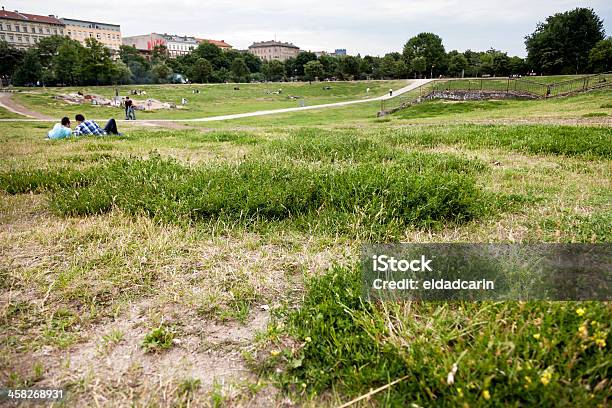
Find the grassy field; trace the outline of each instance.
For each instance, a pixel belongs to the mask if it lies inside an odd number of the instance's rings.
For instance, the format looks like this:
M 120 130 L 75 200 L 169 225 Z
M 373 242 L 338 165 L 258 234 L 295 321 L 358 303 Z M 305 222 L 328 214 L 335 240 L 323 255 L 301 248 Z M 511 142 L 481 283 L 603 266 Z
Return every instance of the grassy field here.
M 20 115 L 12 112 L 4 108 L 0 107 L 0 119 L 9 119 L 22 118 L 24 117 Z
M 373 81 L 314 83 L 226 84 L 192 85 L 163 85 L 119 86 L 117 90 L 121 96 L 128 95 L 130 90 L 137 89 L 146 91 L 146 95 L 130 96 L 137 101 L 145 101 L 148 97 L 180 106 L 183 96 L 189 103 L 180 109 L 148 111 L 137 111 L 137 119 L 177 119 L 194 118 L 264 110 L 298 107 L 301 100 L 307 105 L 313 105 L 377 97 L 387 93 L 389 88 L 397 89 L 406 85 L 409 81 L 403 80 L 395 81 Z M 95 94 L 110 98 L 115 95 L 115 87 L 107 87 L 51 88 L 37 89 L 25 88 L 14 96 L 15 100 L 25 106 L 52 117 L 73 116 L 77 113 L 83 113 L 86 117 L 101 118 L 114 117 L 118 119 L 124 116 L 123 111 L 119 108 L 104 107 L 87 104 L 71 104 L 53 98 L 57 95 L 73 93 L 80 91 L 84 94 Z M 195 89 L 200 90 L 198 94 L 191 93 Z M 272 94 L 280 89 L 282 93 Z M 371 92 L 365 93 L 369 87 Z
M 431 102 L 376 119 L 377 103 L 224 122 L 195 123 L 170 129 L 124 126 L 125 136 L 42 141 L 48 123 L 0 123 L 0 374 L 0 382 L 11 387 L 67 388 L 65 405 L 196 406 L 336 406 L 396 380 L 403 380 L 355 406 L 607 406 L 609 399 L 611 305 L 605 302 L 407 302 L 395 304 L 365 304 L 360 300 L 359 251 L 364 242 L 609 242 L 612 228 L 612 127 L 600 113 L 611 114 L 609 91 L 547 101 Z

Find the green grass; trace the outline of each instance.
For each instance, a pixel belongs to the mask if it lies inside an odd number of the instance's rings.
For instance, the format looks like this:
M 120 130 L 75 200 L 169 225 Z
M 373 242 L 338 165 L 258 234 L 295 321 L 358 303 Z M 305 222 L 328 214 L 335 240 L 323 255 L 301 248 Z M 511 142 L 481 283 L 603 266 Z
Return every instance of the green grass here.
M 510 149 L 531 154 L 546 155 L 582 156 L 588 158 L 612 158 L 612 130 L 607 127 L 585 127 L 542 125 L 520 126 L 503 126 L 495 125 L 485 126 L 467 125 L 450 128 L 446 127 L 430 127 L 413 132 L 409 127 L 401 131 L 392 132 L 389 136 L 395 143 L 400 144 L 416 145 L 432 147 L 440 145 L 456 145 L 472 149 L 476 149 L 485 147 Z
M 507 406 L 605 406 L 608 392 L 610 307 L 607 303 L 485 302 L 361 304 L 358 270 L 353 266 L 362 243 L 372 241 L 435 242 L 610 242 L 610 131 L 606 117 L 581 117 L 594 112 L 610 113 L 610 92 L 594 92 L 569 98 L 495 103 L 425 103 L 421 118 L 374 117 L 381 104 L 370 102 L 349 107 L 198 124 L 198 129 L 147 129 L 121 124 L 125 136 L 44 142 L 42 138 L 50 123 L 0 123 L 0 290 L 6 301 L 0 312 L 0 383 L 37 387 L 52 380 L 67 378 L 71 397 L 82 405 L 95 405 L 96 400 L 119 406 L 205 406 L 211 403 L 248 406 L 271 405 L 244 388 L 218 388 L 213 395 L 201 368 L 218 358 L 235 358 L 241 351 L 249 360 L 259 390 L 279 403 L 287 398 L 303 406 L 335 406 L 408 374 L 408 379 L 361 403 L 379 406 Z M 146 335 L 152 351 L 169 344 L 168 334 L 182 344 L 168 353 L 131 352 L 141 349 Z M 262 306 L 267 304 L 274 319 L 259 342 L 249 340 L 267 313 Z M 115 354 L 130 349 L 131 363 L 124 371 L 114 366 Z M 446 379 L 455 362 L 458 367 L 452 386 Z M 576 124 L 572 126 L 544 125 L 546 120 Z M 66 352 L 82 357 L 64 365 Z M 539 123 L 522 126 L 517 119 Z
M 408 226 L 427 228 L 438 227 L 443 223 L 462 223 L 494 212 L 518 197 L 494 197 L 478 188 L 472 175 L 475 168 L 483 169 L 481 164 L 444 155 L 418 153 L 398 156 L 397 163 L 384 165 L 371 161 L 356 165 L 338 167 L 333 165 L 312 167 L 278 160 L 249 160 L 241 163 L 188 168 L 174 161 L 158 158 L 113 160 L 101 166 L 94 166 L 82 172 L 59 171 L 17 171 L 0 174 L 0 188 L 10 194 L 33 191 L 52 190 L 51 205 L 58 214 L 76 216 L 103 214 L 117 208 L 131 215 L 144 215 L 159 221 L 175 223 L 194 222 L 233 224 L 257 227 L 271 222 L 288 221 L 301 231 L 320 230 L 376 238 L 397 236 Z M 344 148 L 350 154 L 351 144 Z M 131 189 L 125 189 L 126 182 Z
M 137 119 L 175 119 L 196 118 L 264 110 L 299 107 L 298 100 L 304 100 L 307 106 L 329 103 L 371 98 L 385 94 L 389 88 L 398 89 L 406 85 L 406 80 L 395 81 L 371 81 L 316 83 L 280 83 L 258 84 L 239 84 L 240 90 L 233 90 L 236 84 L 118 86 L 119 95 L 126 96 L 132 88 L 146 90 L 146 95 L 131 97 L 137 101 L 144 101 L 149 97 L 165 102 L 171 102 L 179 105 L 182 97 L 188 98 L 188 104 L 180 109 L 149 111 L 136 111 Z M 83 104 L 69 104 L 53 98 L 57 95 L 80 92 L 87 94 L 96 94 L 109 98 L 115 96 L 115 87 L 58 88 L 47 88 L 40 90 L 17 93 L 13 96 L 17 102 L 34 110 L 58 118 L 65 116 L 74 117 L 78 112 L 92 118 L 124 117 L 123 109 Z M 269 93 L 282 89 L 282 93 L 277 95 Z M 193 94 L 192 89 L 200 89 L 200 94 Z M 289 96 L 296 96 L 300 99 L 290 99 Z M 370 93 L 366 94 L 366 88 L 370 88 Z M 328 90 L 323 88 L 332 87 Z
M 262 368 L 284 388 L 309 399 L 331 388 L 350 399 L 405 376 L 409 378 L 372 397 L 375 405 L 398 406 L 413 403 L 420 406 L 503 406 L 510 401 L 522 405 L 559 406 L 596 406 L 604 403 L 610 396 L 606 383 L 612 363 L 606 348 L 612 315 L 608 304 L 597 302 L 578 304 L 570 302 L 451 302 L 404 302 L 381 304 L 364 303 L 361 297 L 361 268 L 333 268 L 325 275 L 313 278 L 308 284 L 305 298 L 299 309 L 284 314 L 288 326 L 282 331 L 293 337 L 300 347 L 282 347 L 282 335 L 274 326 L 268 333 L 269 347 L 280 347 L 280 351 L 267 358 Z M 454 364 L 458 366 L 452 382 L 447 380 Z
M 476 101 L 468 103 L 459 102 L 455 103 L 449 102 L 430 101 L 410 106 L 398 112 L 395 116 L 404 119 L 426 118 L 442 116 L 446 116 L 450 114 L 462 114 L 470 112 L 475 112 L 484 113 L 488 111 L 499 109 L 508 104 L 504 101 Z
M 161 325 L 153 329 L 145 336 L 143 340 L 142 345 L 146 352 L 151 353 L 159 352 L 167 349 L 171 348 L 173 344 L 173 340 L 175 335 L 173 330 L 170 328 Z
M 2 107 L 0 107 L 0 119 L 6 119 L 23 118 L 23 116 L 12 112 Z

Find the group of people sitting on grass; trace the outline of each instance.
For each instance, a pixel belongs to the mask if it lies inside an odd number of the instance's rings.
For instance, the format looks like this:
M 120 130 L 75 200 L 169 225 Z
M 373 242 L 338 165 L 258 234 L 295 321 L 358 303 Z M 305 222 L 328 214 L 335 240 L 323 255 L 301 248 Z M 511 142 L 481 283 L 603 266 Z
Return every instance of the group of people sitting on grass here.
M 95 136 L 112 135 L 122 135 L 118 131 L 117 125 L 115 119 L 110 118 L 105 127 L 101 128 L 94 120 L 86 120 L 82 114 L 78 114 L 74 117 L 77 125 L 73 131 L 71 128 L 71 123 L 69 117 L 64 117 L 61 119 L 61 123 L 56 124 L 51 131 L 48 132 L 47 139 L 60 139 L 67 138 L 71 136 L 78 136 L 91 135 Z

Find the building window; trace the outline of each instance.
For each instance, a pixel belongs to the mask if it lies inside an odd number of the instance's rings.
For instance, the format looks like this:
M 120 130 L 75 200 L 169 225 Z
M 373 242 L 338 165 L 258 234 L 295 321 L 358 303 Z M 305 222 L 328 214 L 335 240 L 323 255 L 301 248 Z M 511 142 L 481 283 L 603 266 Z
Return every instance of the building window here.
M 32 26 L 30 31 L 32 32 L 30 33 L 35 33 L 35 28 L 36 27 Z
M 8 37 L 10 41 L 14 41 L 14 36 L 13 35 L 9 35 Z
M 1 40 L 5 40 L 5 35 L 4 34 L 0 34 L 0 38 Z
M 57 29 L 54 29 L 54 34 L 57 35 L 58 33 Z
M 15 28 L 16 26 L 16 32 L 20 32 L 20 26 L 16 25 Z
M 45 31 L 46 31 L 47 34 L 50 34 L 51 30 L 50 32 L 50 28 L 46 27 Z

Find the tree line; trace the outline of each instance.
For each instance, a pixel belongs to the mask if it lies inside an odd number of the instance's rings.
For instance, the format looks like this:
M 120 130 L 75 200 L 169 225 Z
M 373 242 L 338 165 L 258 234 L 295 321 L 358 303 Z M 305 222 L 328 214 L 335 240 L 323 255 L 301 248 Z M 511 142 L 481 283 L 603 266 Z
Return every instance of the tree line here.
M 188 54 L 170 59 L 164 46 L 156 46 L 148 59 L 131 46 L 121 46 L 117 59 L 113 57 L 110 51 L 94 38 L 87 39 L 85 46 L 66 37 L 53 36 L 42 39 L 36 46 L 24 52 L 10 46 L 5 42 L 0 42 L 0 75 L 11 80 L 12 84 L 82 85 L 167 83 L 186 78 L 195 83 L 246 82 L 328 79 L 344 80 L 417 78 L 445 76 L 464 77 L 523 75 L 531 72 L 539 74 L 577 74 L 612 70 L 612 37 L 606 38 L 602 20 L 590 8 L 577 8 L 570 11 L 555 14 L 538 24 L 534 32 L 526 37 L 527 58 L 521 58 L 496 49 L 484 51 L 446 51 L 441 38 L 433 33 L 421 33 L 409 39 L 400 52 L 391 52 L 382 57 L 374 56 L 318 56 L 310 52 L 300 52 L 294 59 L 263 61 L 256 56 L 244 51 L 230 50 L 224 51 L 213 44 L 204 42 Z

